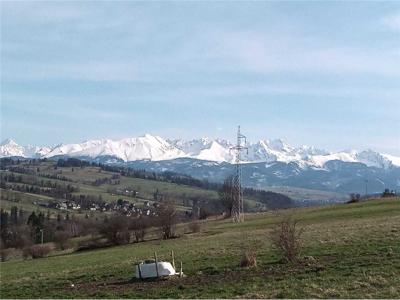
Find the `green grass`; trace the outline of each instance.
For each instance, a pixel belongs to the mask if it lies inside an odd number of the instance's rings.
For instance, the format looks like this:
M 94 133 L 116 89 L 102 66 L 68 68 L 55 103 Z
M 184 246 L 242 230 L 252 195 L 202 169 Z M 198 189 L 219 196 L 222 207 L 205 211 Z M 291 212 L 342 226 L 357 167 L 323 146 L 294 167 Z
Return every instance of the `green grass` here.
M 183 234 L 180 238 L 166 241 L 155 240 L 142 243 L 26 261 L 12 261 L 1 263 L 1 298 L 188 298 L 393 298 L 400 298 L 400 199 L 385 199 L 353 204 L 346 204 L 320 208 L 295 209 L 278 212 L 247 215 L 244 224 L 234 224 L 228 220 L 207 221 L 201 233 Z M 282 214 L 291 214 L 300 220 L 300 226 L 304 228 L 302 256 L 312 256 L 315 261 L 301 266 L 283 264 L 270 242 L 269 233 L 282 217 Z M 184 271 L 187 277 L 168 280 L 142 282 L 132 281 L 134 261 L 151 257 L 155 250 L 160 257 L 168 259 L 169 253 L 173 248 L 177 262 L 182 259 Z M 238 267 L 243 249 L 253 242 L 257 244 L 258 267 L 254 269 L 243 269 Z
M 105 184 L 98 186 L 93 185 L 95 180 L 108 177 L 109 179 L 116 173 L 101 170 L 97 167 L 61 167 L 55 168 L 57 162 L 51 161 L 43 161 L 32 164 L 25 162 L 21 162 L 19 166 L 29 169 L 34 175 L 20 174 L 14 173 L 17 177 L 21 176 L 25 180 L 31 180 L 35 178 L 39 181 L 49 181 L 60 184 L 70 184 L 80 189 L 74 195 L 78 196 L 82 194 L 100 197 L 107 202 L 114 202 L 121 198 L 137 204 L 140 208 L 146 200 L 152 202 L 154 193 L 157 190 L 163 195 L 176 202 L 180 211 L 187 211 L 192 209 L 190 200 L 194 198 L 201 199 L 213 202 L 219 199 L 218 192 L 213 190 L 207 190 L 189 186 L 151 180 L 121 176 L 120 183 L 115 185 Z M 1 190 L 0 193 L 10 195 L 12 197 L 3 197 L 0 206 L 2 209 L 9 210 L 12 206 L 16 206 L 28 212 L 39 210 L 40 211 L 48 211 L 45 207 L 38 205 L 39 203 L 46 204 L 52 200 L 60 200 L 54 198 L 38 195 L 7 190 L 8 191 Z M 339 198 L 343 196 L 339 194 L 295 188 L 276 187 L 272 187 L 271 190 L 289 195 L 295 199 L 300 199 L 319 200 L 335 198 Z M 249 197 L 245 197 L 246 206 L 249 211 L 258 211 L 265 206 L 265 205 Z M 117 188 L 122 191 L 126 189 L 139 191 L 138 197 L 133 198 L 126 195 L 116 193 Z M 67 178 L 72 182 L 38 176 L 43 174 L 48 175 L 56 175 Z M 85 211 L 78 213 L 77 211 L 69 210 L 69 214 L 73 214 L 78 217 L 86 215 Z M 67 211 L 54 210 L 50 210 L 51 214 L 55 218 L 58 213 L 63 214 Z M 17 183 L 21 186 L 33 186 L 29 184 Z M 14 194 L 18 197 L 18 201 L 14 201 Z M 95 216 L 101 214 L 101 212 L 94 212 Z M 9 171 L 1 171 L 1 173 L 9 173 Z
M 40 203 L 48 203 L 48 201 L 54 199 L 44 195 L 40 195 L 28 193 L 18 192 L 20 191 L 6 190 L 0 189 L 0 193 L 4 197 L 9 200 L 2 199 L 0 205 L 2 209 L 9 211 L 11 207 L 16 206 L 22 209 L 26 212 L 34 211 L 38 210 L 41 211 L 47 211 L 48 209 L 37 205 Z M 57 213 L 58 211 L 54 209 L 49 209 L 53 213 Z
M 273 192 L 280 193 L 286 195 L 295 200 L 315 200 L 319 201 L 322 200 L 345 199 L 349 196 L 342 193 L 333 192 L 308 189 L 297 187 L 291 187 L 279 186 L 281 187 L 273 186 L 270 187 L 265 187 L 263 188 Z
M 195 198 L 206 199 L 213 201 L 218 201 L 219 197 L 217 191 L 211 190 L 207 190 L 195 187 L 166 182 L 121 176 L 119 184 L 104 184 L 97 186 L 92 185 L 96 180 L 103 178 L 110 178 L 117 173 L 104 171 L 97 167 L 86 167 L 82 168 L 78 167 L 59 167 L 55 169 L 56 162 L 47 161 L 36 164 L 21 163 L 20 166 L 31 170 L 36 175 L 31 175 L 14 173 L 17 177 L 21 176 L 25 180 L 31 180 L 35 178 L 39 181 L 50 181 L 54 183 L 72 185 L 80 190 L 72 194 L 78 195 L 83 194 L 97 196 L 101 196 L 104 201 L 109 202 L 114 202 L 121 198 L 137 204 L 142 205 L 144 201 L 153 201 L 154 192 L 158 190 L 160 194 L 166 196 L 170 199 L 176 201 L 178 205 L 183 199 L 188 200 Z M 43 210 L 43 208 L 33 205 L 33 201 L 46 203 L 53 198 L 40 195 L 36 195 L 25 193 L 18 193 L 18 198 L 22 200 L 17 203 L 13 203 L 13 201 L 5 201 L 0 204 L 1 208 L 8 210 L 15 204 L 20 207 L 27 210 Z M 115 192 L 118 189 L 122 191 L 126 189 L 139 191 L 138 197 L 134 198 L 126 195 L 120 195 Z M 256 206 L 260 203 L 251 198 L 245 197 L 245 201 L 250 209 L 257 210 Z M 67 178 L 72 181 L 66 181 L 39 176 L 43 174 L 50 175 L 56 175 Z M 191 207 L 185 207 L 180 205 L 178 210 L 191 210 Z M 30 184 L 17 183 L 21 186 L 33 186 Z M 1 191 L 4 193 L 14 193 L 9 191 Z M 0 171 L 3 173 L 11 173 L 8 171 Z M 73 210 L 69 212 L 76 214 Z

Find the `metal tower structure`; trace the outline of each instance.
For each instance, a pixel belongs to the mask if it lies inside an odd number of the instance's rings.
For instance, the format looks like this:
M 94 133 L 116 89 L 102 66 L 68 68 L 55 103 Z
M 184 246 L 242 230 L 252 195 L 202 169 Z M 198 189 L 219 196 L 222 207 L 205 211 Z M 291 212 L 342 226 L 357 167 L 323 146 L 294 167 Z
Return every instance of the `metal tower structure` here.
M 233 176 L 232 189 L 233 206 L 232 209 L 232 217 L 234 222 L 244 222 L 244 215 L 243 196 L 241 184 L 241 176 L 242 178 L 241 169 L 241 152 L 244 150 L 248 151 L 248 149 L 245 145 L 247 145 L 246 138 L 240 131 L 240 126 L 239 124 L 237 134 L 237 142 L 235 146 L 230 148 L 230 150 L 235 152 L 235 165 L 236 163 L 235 171 L 235 175 Z M 242 144 L 244 140 L 244 145 Z

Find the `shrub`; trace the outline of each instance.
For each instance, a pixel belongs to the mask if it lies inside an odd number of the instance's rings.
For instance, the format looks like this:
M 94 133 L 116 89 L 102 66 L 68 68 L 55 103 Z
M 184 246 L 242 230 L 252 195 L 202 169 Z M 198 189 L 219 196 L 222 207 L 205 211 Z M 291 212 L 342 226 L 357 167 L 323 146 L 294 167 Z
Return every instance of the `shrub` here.
M 101 224 L 97 221 L 91 218 L 87 218 L 89 219 L 81 219 L 79 220 L 80 234 L 83 235 L 90 235 L 94 236 L 98 234 L 101 229 Z
M 240 267 L 256 267 L 257 265 L 257 259 L 256 261 L 257 254 L 255 249 L 253 248 L 251 248 L 244 251 L 243 254 L 240 264 Z
M 288 216 L 273 230 L 272 235 L 272 243 L 277 249 L 280 253 L 286 262 L 294 263 L 298 262 L 298 258 L 300 253 L 301 247 L 302 246 L 301 239 L 302 230 L 297 228 L 297 221 Z
M 24 260 L 28 259 L 32 257 L 30 247 L 26 247 L 22 249 L 22 256 Z
M 16 242 L 16 247 L 22 249 L 32 246 L 33 243 L 31 238 L 26 234 L 20 234 Z
M 130 232 L 127 230 L 125 230 L 118 233 L 116 244 L 117 243 L 119 245 L 128 244 L 130 242 L 131 236 Z
M 85 251 L 99 249 L 108 247 L 112 246 L 112 244 L 108 242 L 103 241 L 100 239 L 94 239 L 92 240 L 79 242 L 76 250 L 77 252 L 81 251 Z
M 202 207 L 200 208 L 199 219 L 204 220 L 210 217 L 211 215 L 212 217 L 212 212 L 206 207 Z
M 130 239 L 130 235 L 128 231 L 128 219 L 124 216 L 114 215 L 102 225 L 100 232 L 103 236 L 107 238 L 110 243 L 117 245 L 129 243 Z
M 188 229 L 189 227 L 190 232 L 195 233 L 200 232 L 201 230 L 201 226 L 202 224 L 198 221 L 192 221 L 192 222 L 188 224 Z
M 350 193 L 350 200 L 346 203 L 355 203 L 360 202 L 361 197 L 360 194 L 356 194 L 352 193 L 351 195 Z
M 175 227 L 178 220 L 177 212 L 174 203 L 170 201 L 166 201 L 161 203 L 157 210 L 158 215 L 157 220 L 158 221 L 162 239 L 170 239 L 176 237 L 175 232 Z
M 40 258 L 42 258 L 46 256 L 50 253 L 52 249 L 50 246 L 51 245 L 44 245 L 36 244 L 38 245 L 34 245 L 29 248 L 30 254 L 31 255 L 33 259 Z
M 136 218 L 131 220 L 129 224 L 129 230 L 133 231 L 133 235 L 135 239 L 136 242 L 144 241 L 145 236 L 147 232 L 147 228 L 148 228 L 150 224 L 148 219 L 145 217 L 139 217 L 141 218 Z
M 70 236 L 68 232 L 66 231 L 57 231 L 55 234 L 54 238 L 54 242 L 56 243 L 59 248 L 59 249 L 64 250 L 68 248 L 69 244 L 69 238 Z
M 3 262 L 7 261 L 8 257 L 10 256 L 13 250 L 14 249 L 1 249 L 0 253 L 1 261 Z

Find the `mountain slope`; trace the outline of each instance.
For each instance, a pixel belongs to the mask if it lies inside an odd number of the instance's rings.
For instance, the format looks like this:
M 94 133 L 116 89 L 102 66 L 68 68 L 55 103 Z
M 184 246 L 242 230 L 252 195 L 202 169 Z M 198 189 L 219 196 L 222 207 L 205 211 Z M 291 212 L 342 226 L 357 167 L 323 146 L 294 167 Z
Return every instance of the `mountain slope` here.
M 0 157 L 20 156 L 25 157 L 44 157 L 49 158 L 58 156 L 85 157 L 93 159 L 106 156 L 116 158 L 126 162 L 141 160 L 161 161 L 187 157 L 201 160 L 234 163 L 233 144 L 228 141 L 220 139 L 212 140 L 208 138 L 196 139 L 188 141 L 180 140 L 166 140 L 160 137 L 147 134 L 136 138 L 128 138 L 116 141 L 108 139 L 98 140 L 91 140 L 75 144 L 61 144 L 52 148 L 46 147 L 20 146 L 12 140 L 6 140 L 1 144 Z M 371 167 L 386 168 L 393 166 L 400 166 L 400 158 L 392 155 L 382 154 L 371 150 L 361 151 L 353 151 L 330 152 L 307 146 L 293 147 L 281 140 L 261 140 L 254 143 L 247 143 L 248 152 L 242 154 L 242 163 L 277 162 L 289 163 L 295 162 L 304 168 L 323 168 L 326 163 L 333 160 L 338 160 L 346 162 L 359 162 Z
M 129 138 L 116 141 L 107 139 L 105 140 L 97 140 L 87 141 L 81 144 L 60 145 L 56 147 L 44 156 L 48 158 L 56 156 L 65 155 L 77 157 L 88 157 L 95 158 L 99 156 L 113 156 L 123 160 L 123 161 L 146 160 L 166 160 L 184 156 L 185 153 L 169 144 L 169 143 L 160 137 L 150 135 L 146 135 L 136 138 Z
M 243 183 L 248 186 L 263 188 L 286 186 L 343 193 L 364 193 L 368 180 L 368 191 L 372 193 L 382 192 L 386 188 L 396 190 L 400 189 L 400 158 L 391 155 L 381 154 L 372 150 L 331 152 L 307 146 L 293 147 L 281 140 L 262 140 L 255 143 L 247 143 L 248 152 L 242 154 Z M 231 149 L 234 145 L 228 141 L 219 139 L 214 140 L 206 138 L 188 141 L 180 140 L 168 140 L 148 134 L 140 137 L 123 139 L 115 141 L 107 139 L 99 140 L 92 140 L 77 144 L 58 145 L 52 148 L 26 147 L 20 146 L 12 140 L 7 140 L 1 144 L 0 157 L 8 157 L 57 158 L 72 157 L 107 164 L 120 164 L 159 172 L 172 171 L 190 175 L 194 177 L 211 181 L 223 181 L 225 177 L 234 172 L 234 154 Z
M 29 146 L 21 146 L 17 144 L 14 140 L 10 139 L 5 139 L 0 145 L 0 157 L 20 157 L 39 158 L 44 157 L 51 151 L 51 147 L 40 147 L 28 145 Z
M 294 187 L 343 193 L 360 193 L 364 195 L 367 181 L 368 193 L 381 193 L 385 188 L 394 189 L 400 189 L 400 168 L 394 167 L 386 169 L 374 167 L 370 167 L 362 163 L 356 162 L 345 162 L 338 160 L 333 160 L 326 163 L 324 168 L 305 168 L 296 162 L 250 163 L 242 165 L 242 180 L 244 185 L 259 188 L 268 189 L 271 187 Z M 128 165 L 134 168 L 158 172 L 169 170 L 175 172 L 187 174 L 200 179 L 206 179 L 212 181 L 222 181 L 228 176 L 234 173 L 235 165 L 223 162 L 222 163 L 207 161 L 203 161 L 190 158 L 179 158 L 179 159 L 164 161 L 137 161 L 129 162 Z

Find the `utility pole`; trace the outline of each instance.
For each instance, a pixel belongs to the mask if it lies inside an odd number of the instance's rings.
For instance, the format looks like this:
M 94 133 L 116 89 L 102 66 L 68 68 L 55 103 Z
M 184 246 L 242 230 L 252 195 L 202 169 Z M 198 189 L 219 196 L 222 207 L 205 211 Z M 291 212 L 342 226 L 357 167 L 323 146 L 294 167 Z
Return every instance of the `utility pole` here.
M 232 194 L 233 200 L 232 215 L 233 221 L 237 223 L 244 221 L 244 214 L 243 195 L 241 185 L 241 151 L 245 150 L 248 151 L 248 149 L 245 145 L 246 145 L 246 138 L 240 131 L 240 126 L 239 124 L 237 134 L 237 142 L 235 146 L 229 149 L 235 151 L 235 175 L 233 178 L 233 183 Z M 244 141 L 244 145 L 243 145 L 242 141 Z
M 368 191 L 368 181 L 366 178 L 365 183 L 365 196 L 367 199 Z

